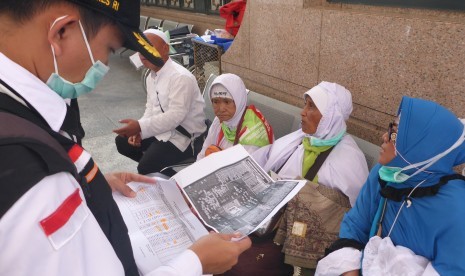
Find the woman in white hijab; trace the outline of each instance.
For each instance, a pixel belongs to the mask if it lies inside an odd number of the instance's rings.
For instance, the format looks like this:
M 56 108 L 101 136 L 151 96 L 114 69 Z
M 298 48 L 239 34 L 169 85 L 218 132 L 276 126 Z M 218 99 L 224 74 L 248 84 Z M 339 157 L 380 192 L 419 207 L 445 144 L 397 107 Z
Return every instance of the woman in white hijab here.
M 268 123 L 261 112 L 252 105 L 247 106 L 247 91 L 243 82 L 237 75 L 231 74 L 224 74 L 217 77 L 212 84 L 208 92 L 212 103 L 214 112 L 216 116 L 210 128 L 202 149 L 198 155 L 196 160 L 200 160 L 211 153 L 228 148 L 240 143 L 250 154 L 261 147 L 272 143 L 274 138 L 272 127 Z M 239 133 L 236 129 L 240 129 Z
M 323 147 L 334 146 L 334 148 L 319 170 L 317 176 L 317 182 L 328 187 L 337 189 L 349 197 L 352 206 L 354 204 L 359 191 L 368 176 L 368 170 L 366 161 L 362 151 L 358 147 L 352 137 L 346 133 L 346 122 L 352 111 L 352 100 L 351 93 L 338 83 L 322 82 L 305 93 L 304 97 L 306 105 L 301 113 L 302 119 L 302 128 L 275 141 L 273 145 L 267 146 L 252 154 L 256 161 L 267 171 L 275 171 L 282 179 L 293 179 L 306 176 L 303 172 L 306 166 L 304 161 L 305 151 L 317 151 Z
M 304 94 L 305 106 L 301 113 L 302 119 L 302 128 L 277 140 L 271 145 L 262 148 L 251 155 L 266 171 L 276 172 L 281 179 L 309 178 L 316 185 L 306 185 L 297 196 L 288 203 L 283 222 L 278 230 L 275 241 L 284 245 L 283 251 L 286 255 L 285 262 L 292 265 L 299 271 L 303 269 L 314 269 L 318 258 L 323 256 L 325 248 L 329 246 L 337 237 L 340 222 L 343 216 L 355 202 L 358 194 L 368 175 L 368 169 L 364 155 L 351 136 L 346 133 L 346 122 L 352 111 L 352 102 L 351 93 L 339 84 L 326 82 L 322 82 Z M 314 164 L 321 163 L 321 157 L 317 163 L 317 157 L 326 151 L 330 151 L 320 168 L 311 177 L 309 172 Z

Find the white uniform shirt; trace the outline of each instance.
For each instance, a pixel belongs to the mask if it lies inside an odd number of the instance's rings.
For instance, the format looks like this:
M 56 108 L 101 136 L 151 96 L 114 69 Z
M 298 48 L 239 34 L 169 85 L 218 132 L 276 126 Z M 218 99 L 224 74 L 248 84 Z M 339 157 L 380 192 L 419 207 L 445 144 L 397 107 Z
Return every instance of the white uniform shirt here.
M 183 126 L 188 132 L 197 136 L 206 130 L 204 109 L 205 104 L 194 76 L 185 68 L 170 59 L 164 65 L 157 73 L 152 71 L 147 79 L 147 100 L 145 113 L 139 121 L 142 139 L 148 138 L 154 136 L 161 141 L 169 141 L 175 145 L 180 151 L 185 151 L 191 140 L 174 129 L 179 125 Z
M 87 205 L 79 185 L 69 173 L 61 172 L 43 179 L 24 194 L 5 214 L 0 221 L 0 275 L 124 275 L 123 267 L 110 244 Z M 54 131 L 58 131 L 62 125 L 66 112 L 65 102 L 42 82 L 29 72 L 0 53 L 0 78 L 15 90 L 33 106 L 44 118 Z M 198 257 L 190 249 L 186 251 L 166 265 L 158 268 L 147 275 L 153 276 L 188 275 L 201 275 L 202 267 Z M 55 231 L 47 234 L 43 227 L 44 219 L 51 217 L 70 204 L 74 202 L 74 211 L 69 216 L 67 221 Z M 5 93 L 7 89 L 0 85 L 0 93 Z

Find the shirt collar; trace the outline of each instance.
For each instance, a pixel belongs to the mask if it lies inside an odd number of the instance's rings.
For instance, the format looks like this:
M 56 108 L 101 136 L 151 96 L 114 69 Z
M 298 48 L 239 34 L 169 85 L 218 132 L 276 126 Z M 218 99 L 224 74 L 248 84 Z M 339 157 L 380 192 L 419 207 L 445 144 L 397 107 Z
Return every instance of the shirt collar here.
M 67 110 L 65 101 L 57 94 L 52 90 L 43 82 L 34 75 L 10 59 L 0 52 L 0 78 L 19 94 L 31 105 L 36 109 L 54 131 L 58 132 L 62 126 Z
M 156 76 L 160 77 L 161 75 L 165 74 L 165 73 L 170 71 L 169 67 L 171 67 L 173 62 L 170 57 L 169 59 L 168 57 L 168 59 L 162 67 L 157 73 L 156 71 Z

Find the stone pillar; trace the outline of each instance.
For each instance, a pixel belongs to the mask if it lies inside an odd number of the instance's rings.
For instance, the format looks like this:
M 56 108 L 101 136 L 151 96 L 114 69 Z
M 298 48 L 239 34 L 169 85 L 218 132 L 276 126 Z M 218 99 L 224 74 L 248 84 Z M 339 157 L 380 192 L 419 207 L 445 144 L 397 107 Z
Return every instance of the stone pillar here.
M 349 121 L 349 132 L 380 145 L 380 135 L 386 131 L 389 122 L 395 115 L 402 95 L 417 97 L 433 100 L 449 108 L 460 117 L 465 117 L 465 19 L 465 12 L 459 12 L 343 4 L 330 4 L 323 0 L 249 0 L 243 23 L 234 43 L 222 59 L 222 65 L 225 72 L 235 73 L 242 77 L 249 89 L 300 107 L 303 106 L 302 93 L 322 81 L 337 82 L 350 90 L 353 96 L 354 110 Z

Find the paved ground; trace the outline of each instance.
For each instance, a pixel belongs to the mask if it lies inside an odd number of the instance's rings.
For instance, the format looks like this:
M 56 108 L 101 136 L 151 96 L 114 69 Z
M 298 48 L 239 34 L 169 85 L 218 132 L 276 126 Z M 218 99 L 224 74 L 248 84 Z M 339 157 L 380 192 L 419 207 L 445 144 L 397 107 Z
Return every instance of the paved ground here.
M 143 113 L 145 108 L 146 96 L 141 84 L 140 71 L 136 71 L 127 58 L 132 52 L 126 52 L 122 58 L 117 54 L 110 58 L 110 71 L 95 91 L 79 98 L 79 102 L 81 113 L 81 120 L 86 133 L 83 143 L 86 150 L 90 152 L 103 172 L 118 171 L 127 171 L 136 172 L 137 163 L 121 155 L 117 152 L 114 140 L 116 135 L 111 131 L 121 125 L 117 122 L 121 119 L 130 118 L 138 119 Z

